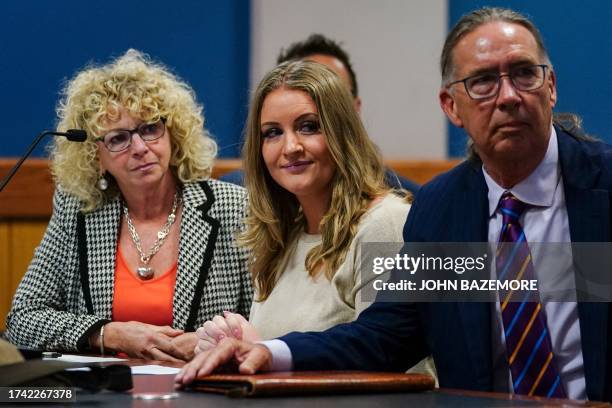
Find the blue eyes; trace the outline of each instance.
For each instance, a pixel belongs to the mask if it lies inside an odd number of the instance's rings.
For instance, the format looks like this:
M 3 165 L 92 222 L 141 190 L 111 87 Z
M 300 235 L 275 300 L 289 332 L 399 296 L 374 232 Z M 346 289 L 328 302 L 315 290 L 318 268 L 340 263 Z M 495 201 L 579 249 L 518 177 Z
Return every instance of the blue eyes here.
M 311 135 L 320 133 L 320 125 L 318 121 L 310 120 L 306 120 L 297 124 L 295 131 L 302 135 Z M 283 135 L 284 131 L 281 127 L 270 127 L 262 130 L 262 136 L 265 138 L 272 138 Z
M 320 129 L 320 125 L 318 121 L 304 121 L 306 122 L 302 122 L 300 128 L 298 129 L 299 133 L 308 135 L 311 134 L 319 133 Z
M 276 128 L 267 128 L 263 133 L 263 137 L 266 138 L 270 138 L 274 137 L 279 136 L 283 133 L 282 132 L 280 129 Z

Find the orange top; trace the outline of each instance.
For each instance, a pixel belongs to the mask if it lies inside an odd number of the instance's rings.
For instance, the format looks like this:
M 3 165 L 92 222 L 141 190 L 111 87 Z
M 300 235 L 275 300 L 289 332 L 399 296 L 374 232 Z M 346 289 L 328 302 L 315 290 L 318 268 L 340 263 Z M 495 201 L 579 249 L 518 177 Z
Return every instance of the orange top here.
M 135 321 L 162 326 L 167 325 L 172 327 L 173 317 L 173 296 L 176 279 L 177 263 L 172 266 L 167 272 L 148 281 L 141 280 L 129 269 L 118 244 L 115 271 L 115 277 L 114 296 L 112 308 L 113 320 L 122 322 Z

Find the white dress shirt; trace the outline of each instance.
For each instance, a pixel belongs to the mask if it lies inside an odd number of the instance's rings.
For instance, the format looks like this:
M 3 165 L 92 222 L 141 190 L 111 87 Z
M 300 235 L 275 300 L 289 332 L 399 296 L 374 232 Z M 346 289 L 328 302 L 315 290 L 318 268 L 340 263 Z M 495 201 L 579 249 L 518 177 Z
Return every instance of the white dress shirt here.
M 542 276 L 549 273 L 562 275 L 561 278 L 574 279 L 571 254 L 569 250 L 554 259 L 547 255 L 545 263 L 538 254 L 538 250 L 544 247 L 538 243 L 571 243 L 569 224 L 558 154 L 557 136 L 553 127 L 547 151 L 541 163 L 527 178 L 509 189 L 504 189 L 491 178 L 483 166 L 483 172 L 488 188 L 489 213 L 488 236 L 489 242 L 498 242 L 502 224 L 502 215 L 498 208 L 499 201 L 504 191 L 509 191 L 520 200 L 530 205 L 519 219 L 531 249 L 535 275 L 540 286 L 548 279 Z M 577 303 L 547 301 L 541 299 L 545 312 L 556 364 L 560 373 L 561 381 L 569 398 L 574 399 L 586 399 L 586 390 Z M 499 301 L 492 316 L 493 338 L 493 360 L 495 391 L 512 391 L 511 375 L 507 361 L 505 341 Z M 492 268 L 493 274 L 495 269 L 494 261 Z

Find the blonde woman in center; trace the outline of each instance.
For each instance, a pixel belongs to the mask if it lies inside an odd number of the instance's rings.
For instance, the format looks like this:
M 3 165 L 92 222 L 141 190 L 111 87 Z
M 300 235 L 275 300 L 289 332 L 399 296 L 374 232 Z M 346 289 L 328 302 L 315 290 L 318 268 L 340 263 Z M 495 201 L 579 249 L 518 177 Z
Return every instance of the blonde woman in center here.
M 245 180 L 249 198 L 247 229 L 240 237 L 240 243 L 250 251 L 250 267 L 256 290 L 249 321 L 237 314 L 227 312 L 208 321 L 196 333 L 200 339 L 196 348 L 196 357 L 186 368 L 195 373 L 205 360 L 206 352 L 224 338 L 233 337 L 248 341 L 271 339 L 293 331 L 321 331 L 338 324 L 354 320 L 370 303 L 360 299 L 360 290 L 375 277 L 361 270 L 361 252 L 363 242 L 403 242 L 402 229 L 410 207 L 409 200 L 404 192 L 391 191 L 384 181 L 384 171 L 380 156 L 363 127 L 348 88 L 337 75 L 323 65 L 314 62 L 296 61 L 282 64 L 267 74 L 255 92 L 249 114 L 244 151 Z M 184 377 L 180 374 L 176 381 L 187 383 L 193 376 Z

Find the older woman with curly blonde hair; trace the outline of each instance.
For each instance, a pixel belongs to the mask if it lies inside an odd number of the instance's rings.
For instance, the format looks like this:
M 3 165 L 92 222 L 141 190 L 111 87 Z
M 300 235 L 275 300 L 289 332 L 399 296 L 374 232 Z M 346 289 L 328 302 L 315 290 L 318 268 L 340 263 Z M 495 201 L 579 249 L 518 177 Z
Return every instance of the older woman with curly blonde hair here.
M 166 68 L 134 50 L 103 66 L 85 68 L 66 85 L 58 108 L 58 131 L 75 128 L 84 129 L 89 136 L 83 144 L 56 139 L 51 149 L 52 169 L 57 184 L 51 221 L 31 264 L 17 290 L 7 322 L 7 337 L 18 345 L 53 350 L 119 352 L 132 356 L 163 360 L 190 359 L 197 341 L 194 329 L 217 314 L 229 310 L 244 314 L 250 307 L 252 292 L 245 251 L 233 245 L 234 233 L 240 229 L 246 198 L 245 189 L 209 178 L 216 153 L 216 143 L 206 134 L 201 106 L 197 104 L 193 90 Z
M 375 275 L 361 270 L 362 244 L 368 242 L 403 242 L 402 231 L 410 206 L 406 192 L 392 190 L 386 185 L 381 157 L 363 127 L 348 88 L 337 75 L 322 64 L 304 61 L 282 63 L 265 76 L 255 92 L 249 114 L 244 151 L 245 179 L 250 201 L 245 233 L 240 236 L 240 243 L 250 250 L 250 268 L 254 278 L 256 298 L 251 309 L 249 321 L 238 314 L 227 312 L 207 322 L 197 332 L 200 339 L 194 360 L 186 365 L 175 381 L 181 384 L 189 384 L 201 370 L 208 372 L 213 366 L 234 356 L 239 364 L 244 361 L 241 356 L 243 346 L 262 339 L 270 339 L 295 331 L 318 331 L 353 320 L 370 304 L 359 296 L 362 289 Z M 237 345 L 234 355 L 226 346 L 231 343 Z M 236 338 L 243 342 L 227 342 L 226 338 Z M 224 347 L 216 347 L 221 340 L 226 341 Z

